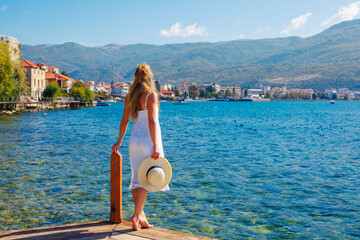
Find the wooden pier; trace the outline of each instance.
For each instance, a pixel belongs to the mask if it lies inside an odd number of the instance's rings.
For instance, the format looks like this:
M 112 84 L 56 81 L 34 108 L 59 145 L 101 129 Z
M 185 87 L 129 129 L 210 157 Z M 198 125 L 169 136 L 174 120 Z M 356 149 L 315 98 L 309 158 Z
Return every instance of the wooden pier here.
M 17 239 L 28 240 L 58 240 L 62 239 L 73 240 L 77 239 L 84 240 L 96 240 L 100 239 L 107 240 L 179 240 L 183 239 L 190 240 L 206 240 L 211 239 L 203 237 L 159 228 L 143 229 L 136 231 L 132 230 L 131 223 L 125 222 L 118 224 L 113 224 L 105 221 L 103 222 L 94 222 L 77 224 L 58 226 L 24 230 L 14 231 L 0 232 L 0 239 L 9 240 Z
M 159 228 L 141 229 L 138 231 L 133 231 L 131 223 L 123 221 L 122 204 L 122 155 L 115 151 L 111 156 L 111 180 L 110 221 L 106 221 L 83 223 L 67 225 L 30 229 L 0 232 L 0 239 L 47 240 L 71 239 L 90 240 L 100 239 L 113 240 L 178 240 L 182 239 L 191 240 L 206 240 L 211 238 L 203 237 Z
M 43 101 L 31 102 L 21 101 L 23 102 L 17 101 L 19 102 L 0 102 L 0 110 L 13 109 L 45 109 L 66 108 L 72 108 L 70 109 L 80 108 L 81 105 L 85 104 L 79 101 L 55 101 L 51 102 Z

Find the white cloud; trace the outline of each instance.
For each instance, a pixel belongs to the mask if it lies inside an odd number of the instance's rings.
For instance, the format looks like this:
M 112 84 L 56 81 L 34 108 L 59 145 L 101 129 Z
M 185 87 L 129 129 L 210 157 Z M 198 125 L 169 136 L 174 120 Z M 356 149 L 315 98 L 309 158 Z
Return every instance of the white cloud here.
M 360 11 L 360 1 L 359 1 L 346 6 L 342 6 L 338 11 L 338 12 L 325 21 L 322 22 L 322 26 L 328 27 L 329 26 L 339 23 L 343 21 L 353 20 L 355 17 Z
M 285 27 L 280 33 L 285 35 L 289 35 L 290 32 L 298 29 L 304 25 L 308 19 L 312 14 L 311 12 L 304 14 L 296 18 L 293 18 L 290 22 L 290 23 L 285 26 Z
M 0 8 L 0 12 L 4 12 L 9 8 L 7 7 L 9 6 L 5 5 L 1 7 Z
M 244 34 L 241 34 L 237 37 L 240 39 L 244 39 Z
M 197 25 L 196 23 L 191 25 L 185 26 L 187 27 L 182 28 L 180 23 L 177 22 L 171 26 L 169 30 L 165 29 L 161 30 L 160 33 L 161 36 L 172 37 L 180 37 L 199 36 L 204 36 L 208 35 L 208 33 L 206 29 L 206 27 L 197 27 Z

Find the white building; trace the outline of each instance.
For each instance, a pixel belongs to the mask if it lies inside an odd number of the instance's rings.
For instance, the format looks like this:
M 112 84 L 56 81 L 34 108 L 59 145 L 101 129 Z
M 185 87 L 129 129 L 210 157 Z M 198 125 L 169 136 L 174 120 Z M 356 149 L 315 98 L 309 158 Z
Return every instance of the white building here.
M 116 84 L 112 85 L 111 94 L 119 97 L 125 98 L 125 97 L 129 92 L 129 85 L 125 83 L 121 83 L 123 84 Z
M 40 67 L 36 64 L 30 61 L 23 59 L 21 62 L 21 66 L 25 67 L 26 72 L 26 76 L 27 84 L 29 88 L 29 94 L 31 98 L 38 100 L 40 100 L 42 97 L 43 92 L 47 85 L 46 77 L 46 73 L 45 70 Z
M 234 90 L 235 90 L 235 93 L 239 96 L 243 95 L 242 94 L 242 88 L 240 87 L 236 87 L 233 86 L 229 87 L 221 87 L 220 90 L 221 88 L 220 92 L 221 92 L 223 96 L 228 88 L 229 89 L 232 95 Z
M 253 98 L 258 98 L 261 96 L 259 95 L 263 93 L 263 89 L 248 89 L 247 92 L 247 96 Z
M 269 86 L 262 86 L 263 95 L 264 94 L 266 94 L 266 92 L 271 90 L 271 87 Z
M 166 90 L 171 91 L 172 87 L 172 85 L 170 84 L 160 84 L 160 91 Z
M 210 86 L 214 88 L 215 90 L 215 92 L 220 92 L 221 90 L 221 89 L 220 85 L 213 83 L 207 82 L 205 83 L 204 83 L 200 85 L 199 86 L 200 89 L 206 90 L 206 88 L 210 87 Z

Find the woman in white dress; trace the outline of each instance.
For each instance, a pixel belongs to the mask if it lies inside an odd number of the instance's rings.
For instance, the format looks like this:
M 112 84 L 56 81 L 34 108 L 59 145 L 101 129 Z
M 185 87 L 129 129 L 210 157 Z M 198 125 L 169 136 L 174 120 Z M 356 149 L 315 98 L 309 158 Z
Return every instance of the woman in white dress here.
M 120 123 L 119 138 L 117 142 L 113 145 L 112 150 L 115 151 L 120 147 L 129 122 L 129 118 L 135 122 L 131 134 L 129 145 L 129 151 L 132 174 L 131 183 L 129 187 L 132 191 L 133 200 L 135 205 L 134 214 L 131 219 L 133 229 L 138 231 L 141 227 L 146 228 L 150 228 L 154 226 L 149 224 L 143 211 L 148 191 L 139 184 L 137 177 L 137 171 L 139 166 L 144 159 L 150 156 L 154 159 L 158 159 L 160 156 L 164 157 L 163 146 L 162 147 L 161 132 L 158 117 L 159 104 L 155 86 L 152 79 L 153 76 L 149 65 L 145 64 L 139 64 L 135 72 L 135 79 L 129 90 L 129 94 L 126 96 L 124 104 L 124 112 Z M 167 186 L 161 190 L 164 191 L 169 190 L 169 186 Z

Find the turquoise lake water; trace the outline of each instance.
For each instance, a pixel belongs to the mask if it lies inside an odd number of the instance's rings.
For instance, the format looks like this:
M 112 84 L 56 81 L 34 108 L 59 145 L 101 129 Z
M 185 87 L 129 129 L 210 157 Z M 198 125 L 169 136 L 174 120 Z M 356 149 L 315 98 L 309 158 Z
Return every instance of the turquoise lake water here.
M 339 102 L 331 106 L 328 102 L 192 102 L 187 106 L 181 106 L 170 103 L 161 103 L 160 120 L 165 156 L 172 163 L 173 175 L 169 192 L 149 193 L 145 210 L 150 222 L 159 227 L 222 239 L 356 239 L 360 238 L 360 102 Z M 111 146 L 116 142 L 124 103 L 116 103 L 108 107 L 96 107 L 76 110 L 29 113 L 21 115 L 0 117 L 0 230 L 20 229 L 109 219 L 110 171 Z M 131 176 L 128 154 L 128 143 L 132 125 L 130 124 L 120 151 L 123 155 L 124 215 L 126 220 L 130 219 L 133 209 L 131 191 L 127 189 Z

